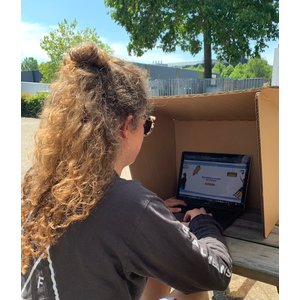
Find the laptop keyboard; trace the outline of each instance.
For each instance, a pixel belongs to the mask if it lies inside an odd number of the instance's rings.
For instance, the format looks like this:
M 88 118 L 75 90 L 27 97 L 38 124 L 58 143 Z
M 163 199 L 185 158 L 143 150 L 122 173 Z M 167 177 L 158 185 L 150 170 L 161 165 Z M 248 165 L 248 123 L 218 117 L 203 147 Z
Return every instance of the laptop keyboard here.
M 239 211 L 228 211 L 224 210 L 210 209 L 208 208 L 206 209 L 207 213 L 212 213 L 213 216 L 218 222 L 222 227 L 223 229 L 224 230 L 231 225 L 240 213 Z M 185 212 L 180 212 L 182 213 L 176 213 L 175 215 L 176 219 L 182 222 L 185 214 Z

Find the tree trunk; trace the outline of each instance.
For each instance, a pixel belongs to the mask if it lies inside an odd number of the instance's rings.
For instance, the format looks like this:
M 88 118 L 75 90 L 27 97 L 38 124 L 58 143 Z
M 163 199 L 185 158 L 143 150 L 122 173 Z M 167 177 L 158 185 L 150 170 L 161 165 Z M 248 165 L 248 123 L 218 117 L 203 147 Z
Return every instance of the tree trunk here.
M 204 78 L 211 78 L 212 76 L 212 67 L 211 50 L 211 43 L 209 33 L 204 33 Z

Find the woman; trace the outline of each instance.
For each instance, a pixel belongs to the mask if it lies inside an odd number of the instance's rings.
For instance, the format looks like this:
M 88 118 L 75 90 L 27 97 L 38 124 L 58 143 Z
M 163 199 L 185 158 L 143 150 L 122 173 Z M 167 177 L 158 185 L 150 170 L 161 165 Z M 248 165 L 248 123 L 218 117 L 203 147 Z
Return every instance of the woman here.
M 225 289 L 230 281 L 231 271 L 231 261 L 229 253 L 217 222 L 201 208 L 186 212 L 184 221 L 189 222 L 188 227 L 177 221 L 161 199 L 134 180 L 126 180 L 119 178 L 123 168 L 134 162 L 141 148 L 144 136 L 150 133 L 154 125 L 154 117 L 150 117 L 151 107 L 147 97 L 146 73 L 133 65 L 107 55 L 93 44 L 83 44 L 70 50 L 64 59 L 56 81 L 51 85 L 51 94 L 42 111 L 40 127 L 36 133 L 33 165 L 23 180 L 22 212 L 22 299 L 140 299 L 148 277 L 155 278 L 182 292 L 174 292 L 180 295 L 215 289 Z M 144 293 L 144 299 L 149 299 L 149 289 Z M 154 298 L 162 297 L 157 288 Z M 174 205 L 173 200 L 167 200 L 168 207 Z M 208 294 L 199 292 L 199 298 Z

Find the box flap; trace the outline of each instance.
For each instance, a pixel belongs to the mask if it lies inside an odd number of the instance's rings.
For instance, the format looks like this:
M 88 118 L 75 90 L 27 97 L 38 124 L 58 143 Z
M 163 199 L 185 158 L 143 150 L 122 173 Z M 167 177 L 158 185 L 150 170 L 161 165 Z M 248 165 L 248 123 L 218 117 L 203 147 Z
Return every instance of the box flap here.
M 133 179 L 138 179 L 145 187 L 154 192 L 163 199 L 166 199 L 175 195 L 177 180 L 176 176 L 175 155 L 175 147 L 174 124 L 173 120 L 166 117 L 158 112 L 155 113 L 156 119 L 155 130 L 149 136 L 145 138 L 140 152 L 134 164 L 130 165 L 130 171 Z
M 268 88 L 266 89 L 262 89 L 261 92 L 257 93 L 256 98 L 257 123 L 259 143 L 259 153 L 261 164 L 261 182 L 262 204 L 262 211 L 264 230 L 264 235 L 266 238 L 279 219 L 279 88 Z
M 202 94 L 178 96 L 151 97 L 157 112 L 158 111 L 165 114 L 171 118 L 177 120 L 184 120 L 188 121 L 199 120 L 213 120 L 217 121 L 224 120 L 237 120 L 252 121 L 256 120 L 254 100 L 257 89 L 252 90 L 236 91 L 222 93 Z

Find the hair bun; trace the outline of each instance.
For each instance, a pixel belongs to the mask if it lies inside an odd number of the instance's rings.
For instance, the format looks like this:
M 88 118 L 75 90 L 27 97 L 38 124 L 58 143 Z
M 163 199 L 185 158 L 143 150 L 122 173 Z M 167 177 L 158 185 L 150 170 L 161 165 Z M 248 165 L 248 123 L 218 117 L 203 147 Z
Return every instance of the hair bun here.
M 107 65 L 108 58 L 104 51 L 98 48 L 95 43 L 87 42 L 89 43 L 83 43 L 70 49 L 69 54 L 70 57 L 72 61 L 76 64 L 81 67 L 85 66 L 96 67 L 106 67 Z

